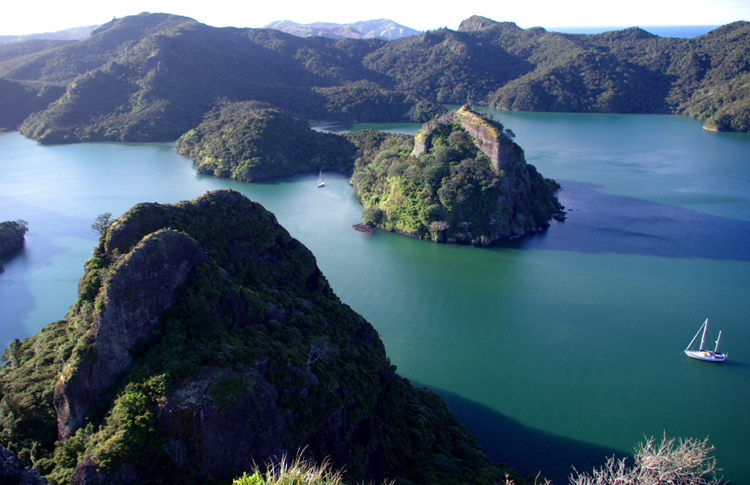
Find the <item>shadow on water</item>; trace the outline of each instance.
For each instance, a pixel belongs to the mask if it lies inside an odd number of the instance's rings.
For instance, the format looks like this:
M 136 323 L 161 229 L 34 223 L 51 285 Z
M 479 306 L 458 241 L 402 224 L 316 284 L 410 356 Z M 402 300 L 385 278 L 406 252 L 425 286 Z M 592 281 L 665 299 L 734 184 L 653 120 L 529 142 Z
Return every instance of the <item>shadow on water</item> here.
M 24 245 L 20 248 L 1 254 L 0 259 L 3 268 L 0 272 L 0 354 L 14 338 L 27 338 L 28 333 L 23 324 L 29 308 L 34 305 L 34 297 L 27 288 L 23 280 L 23 269 L 27 262 L 26 243 L 24 240 Z
M 520 238 L 500 245 L 509 248 L 572 251 L 587 253 L 609 253 L 630 254 L 676 258 L 699 258 L 721 260 L 750 261 L 750 246 L 746 243 L 750 237 L 750 222 L 701 213 L 681 207 L 603 193 L 598 185 L 580 182 L 562 181 L 563 189 L 560 193 L 560 200 L 569 210 L 566 221 L 562 222 L 553 221 L 550 230 L 530 238 Z
M 484 453 L 495 463 L 502 463 L 517 470 L 524 477 L 540 473 L 555 484 L 567 484 L 569 475 L 573 472 L 573 464 L 580 472 L 589 471 L 603 464 L 607 457 L 614 455 L 621 457 L 628 456 L 622 451 L 571 439 L 534 429 L 524 425 L 485 406 L 448 391 L 431 387 L 412 381 L 414 385 L 429 388 L 439 395 L 448 405 L 455 417 L 470 430 L 477 439 Z

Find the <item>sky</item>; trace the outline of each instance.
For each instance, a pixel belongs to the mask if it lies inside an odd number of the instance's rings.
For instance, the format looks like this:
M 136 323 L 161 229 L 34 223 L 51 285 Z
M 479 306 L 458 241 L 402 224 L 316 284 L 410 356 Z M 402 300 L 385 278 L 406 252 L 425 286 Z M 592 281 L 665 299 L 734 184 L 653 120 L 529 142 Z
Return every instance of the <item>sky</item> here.
M 17 35 L 51 32 L 75 27 L 103 24 L 113 19 L 143 12 L 161 12 L 186 16 L 215 27 L 261 27 L 273 21 L 286 19 L 301 23 L 324 21 L 339 23 L 385 18 L 421 31 L 445 27 L 456 30 L 462 20 L 474 15 L 481 15 L 497 21 L 511 21 L 523 28 L 571 26 L 582 27 L 591 26 L 622 27 L 664 25 L 721 25 L 740 20 L 750 20 L 750 0 L 630 0 L 626 1 L 574 0 L 474 0 L 470 2 L 459 0 L 432 2 L 397 0 L 359 1 L 355 0 L 213 0 L 209 1 L 153 0 L 106 1 L 98 0 L 11 0 L 3 9 L 4 13 L 0 18 L 0 35 Z

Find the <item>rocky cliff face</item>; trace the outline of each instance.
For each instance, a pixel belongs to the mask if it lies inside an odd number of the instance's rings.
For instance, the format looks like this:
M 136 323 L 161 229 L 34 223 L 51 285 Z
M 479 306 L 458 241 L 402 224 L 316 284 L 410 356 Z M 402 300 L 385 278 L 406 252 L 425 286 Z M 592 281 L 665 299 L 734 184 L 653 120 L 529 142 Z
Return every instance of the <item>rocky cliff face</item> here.
M 197 483 L 228 478 L 306 447 L 307 456 L 322 461 L 327 456 L 335 467 L 345 467 L 351 481 L 402 477 L 413 483 L 500 480 L 504 472 L 486 460 L 471 437 L 433 393 L 415 388 L 394 373 L 375 329 L 336 297 L 309 251 L 279 226 L 273 215 L 234 191 L 219 191 L 177 205 L 139 204 L 106 229 L 79 285 L 79 297 L 67 319 L 51 325 L 15 348 L 13 363 L 0 374 L 0 417 L 0 439 L 6 435 L 34 452 L 46 475 L 58 483 Z M 51 421 L 41 418 L 53 408 L 61 443 L 54 451 L 47 437 Z M 46 386 L 54 386 L 54 398 L 25 384 L 27 375 Z M 33 404 L 33 416 L 12 405 L 24 399 Z M 6 422 L 25 424 L 4 429 Z M 61 346 L 52 342 L 66 334 Z
M 195 240 L 176 231 L 161 229 L 144 237 L 131 251 L 116 261 L 111 270 L 111 277 L 105 280 L 96 301 L 98 309 L 93 316 L 93 323 L 78 351 L 86 356 L 70 362 L 61 375 L 54 392 L 54 402 L 58 420 L 58 437 L 66 440 L 81 426 L 84 415 L 89 407 L 101 401 L 108 389 L 120 379 L 133 367 L 131 351 L 138 342 L 145 346 L 156 337 L 160 315 L 174 303 L 177 290 L 190 278 L 195 267 L 207 261 L 208 257 Z M 115 238 L 121 225 L 116 225 L 109 233 Z
M 7 485 L 47 485 L 48 481 L 41 477 L 36 470 L 27 468 L 25 464 L 15 455 L 0 445 L 0 484 Z
M 451 111 L 429 122 L 425 123 L 415 136 L 415 142 L 412 156 L 418 156 L 431 147 L 430 141 L 433 131 L 439 126 L 456 121 L 473 139 L 478 148 L 489 158 L 495 170 L 499 171 L 509 167 L 515 161 L 519 162 L 522 168 L 526 167 L 525 159 L 511 156 L 513 142 L 507 134 L 502 133 L 500 129 L 466 107 L 463 107 L 456 111 Z

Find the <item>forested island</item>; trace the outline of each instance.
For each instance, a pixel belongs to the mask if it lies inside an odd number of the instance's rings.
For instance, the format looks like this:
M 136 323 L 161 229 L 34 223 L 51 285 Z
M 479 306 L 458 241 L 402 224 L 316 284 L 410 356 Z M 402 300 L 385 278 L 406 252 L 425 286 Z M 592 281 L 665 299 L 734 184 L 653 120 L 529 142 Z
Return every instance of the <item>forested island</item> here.
M 22 220 L 16 221 L 6 221 L 0 223 L 0 256 L 9 252 L 23 247 L 25 234 L 28 230 L 28 224 Z M 3 262 L 0 258 L 0 273 L 4 272 Z
M 0 222 L 0 255 L 7 252 L 20 248 L 23 244 L 25 234 L 28 230 L 28 225 L 25 221 L 19 220 L 17 221 L 10 221 Z
M 200 124 L 205 115 L 224 102 L 259 101 L 301 119 L 337 121 L 429 121 L 444 104 L 484 106 L 515 110 L 618 113 L 682 113 L 704 121 L 706 130 L 750 132 L 750 22 L 738 21 L 693 39 L 662 38 L 637 28 L 594 35 L 561 34 L 538 28 L 522 29 L 513 24 L 475 16 L 462 22 L 458 31 L 442 29 L 396 40 L 300 38 L 274 30 L 258 29 L 212 28 L 183 16 L 144 14 L 112 20 L 81 41 L 34 40 L 0 46 L 0 129 L 15 130 L 43 143 L 69 143 L 91 141 L 173 141 Z

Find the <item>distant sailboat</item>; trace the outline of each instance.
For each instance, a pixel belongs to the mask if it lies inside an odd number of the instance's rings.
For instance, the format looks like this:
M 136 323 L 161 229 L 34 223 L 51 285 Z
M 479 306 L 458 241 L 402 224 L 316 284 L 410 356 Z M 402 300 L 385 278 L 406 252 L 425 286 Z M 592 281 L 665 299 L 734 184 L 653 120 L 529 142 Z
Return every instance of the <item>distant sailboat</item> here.
M 322 171 L 320 171 L 319 176 L 318 184 L 317 187 L 323 187 L 325 186 L 325 182 L 322 179 Z
M 704 349 L 707 328 L 708 324 L 708 317 L 699 329 L 695 336 L 684 352 L 690 357 L 695 359 L 713 362 L 723 362 L 726 358 L 727 354 L 724 354 L 718 351 L 719 344 L 721 336 L 721 331 L 719 332 L 714 351 Z M 700 346 L 698 350 L 691 350 L 691 348 L 702 330 L 702 334 Z

